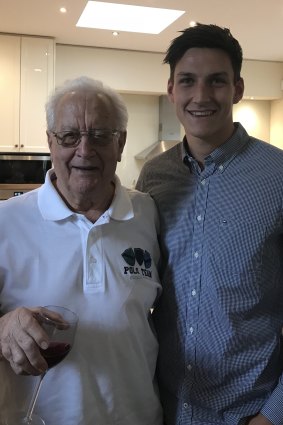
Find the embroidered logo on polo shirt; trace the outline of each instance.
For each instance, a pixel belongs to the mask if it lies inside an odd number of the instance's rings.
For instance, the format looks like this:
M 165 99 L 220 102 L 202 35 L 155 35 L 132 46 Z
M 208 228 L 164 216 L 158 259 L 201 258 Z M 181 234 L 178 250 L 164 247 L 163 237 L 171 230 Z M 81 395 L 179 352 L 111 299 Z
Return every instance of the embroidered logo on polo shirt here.
M 121 254 L 124 260 L 129 266 L 124 266 L 124 274 L 134 275 L 137 277 L 141 276 L 152 277 L 152 273 L 150 269 L 152 264 L 151 256 L 149 252 L 140 248 L 133 248 L 129 247 Z

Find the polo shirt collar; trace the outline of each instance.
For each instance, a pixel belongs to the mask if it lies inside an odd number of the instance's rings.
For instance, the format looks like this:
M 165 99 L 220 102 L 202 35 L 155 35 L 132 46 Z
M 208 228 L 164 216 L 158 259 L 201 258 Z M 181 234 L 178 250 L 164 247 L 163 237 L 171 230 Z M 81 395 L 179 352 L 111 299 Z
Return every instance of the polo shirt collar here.
M 44 219 L 53 221 L 57 221 L 65 219 L 73 215 L 75 213 L 69 209 L 55 188 L 52 182 L 56 177 L 54 169 L 50 169 L 46 174 L 45 181 L 43 185 L 39 188 L 38 197 L 38 206 L 41 213 Z
M 115 193 L 111 204 L 108 210 L 109 215 L 112 219 L 121 221 L 128 220 L 134 217 L 134 213 L 132 203 L 126 188 L 122 186 L 120 180 L 116 174 L 114 179 L 115 189 Z
M 39 189 L 38 194 L 38 207 L 44 219 L 54 221 L 62 220 L 77 214 L 70 209 L 69 209 L 55 188 L 51 181 L 56 177 L 54 169 L 51 169 L 46 173 L 45 182 Z M 111 218 L 115 220 L 128 220 L 134 217 L 133 207 L 127 190 L 122 186 L 118 176 L 115 175 L 114 181 L 115 187 L 115 193 L 111 204 L 109 208 L 105 213 Z

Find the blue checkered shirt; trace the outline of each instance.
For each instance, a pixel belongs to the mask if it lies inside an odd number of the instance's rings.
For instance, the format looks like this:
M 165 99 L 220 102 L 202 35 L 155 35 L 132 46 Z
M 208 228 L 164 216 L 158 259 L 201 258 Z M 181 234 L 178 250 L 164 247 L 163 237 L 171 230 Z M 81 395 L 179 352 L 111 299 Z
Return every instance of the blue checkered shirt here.
M 147 162 L 142 170 L 137 186 L 139 190 L 150 192 L 156 203 L 161 217 L 161 245 L 164 257 L 162 270 L 163 294 L 154 312 L 154 318 L 160 344 L 158 375 L 166 425 L 244 424 L 249 416 L 260 412 L 276 425 L 283 424 L 283 352 L 281 331 L 283 323 L 283 230 L 282 212 L 283 192 L 283 151 L 249 136 L 240 124 L 235 124 L 236 130 L 229 140 L 206 157 L 203 171 L 185 149 L 186 140 L 163 154 Z

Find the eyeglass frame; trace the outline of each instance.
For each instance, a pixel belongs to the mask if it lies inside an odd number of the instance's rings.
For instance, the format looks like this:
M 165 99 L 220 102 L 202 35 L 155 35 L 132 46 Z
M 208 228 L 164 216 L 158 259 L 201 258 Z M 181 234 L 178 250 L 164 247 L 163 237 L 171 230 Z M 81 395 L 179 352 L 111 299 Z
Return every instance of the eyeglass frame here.
M 113 130 L 107 129 L 90 129 L 86 131 L 72 130 L 67 130 L 58 132 L 50 131 L 51 134 L 56 138 L 57 144 L 65 148 L 73 148 L 78 147 L 81 142 L 83 136 L 87 136 L 94 135 L 94 139 L 96 133 L 107 133 L 112 136 L 112 140 L 110 139 L 104 143 L 101 144 L 97 143 L 96 145 L 94 141 L 94 145 L 99 146 L 107 146 L 114 141 L 114 138 L 118 136 L 122 133 L 122 131 L 117 129 Z M 67 145 L 69 144 L 63 144 L 64 133 L 66 136 L 68 133 L 71 134 L 77 135 L 79 136 L 76 142 L 73 144 Z M 63 136 L 59 135 L 63 134 Z

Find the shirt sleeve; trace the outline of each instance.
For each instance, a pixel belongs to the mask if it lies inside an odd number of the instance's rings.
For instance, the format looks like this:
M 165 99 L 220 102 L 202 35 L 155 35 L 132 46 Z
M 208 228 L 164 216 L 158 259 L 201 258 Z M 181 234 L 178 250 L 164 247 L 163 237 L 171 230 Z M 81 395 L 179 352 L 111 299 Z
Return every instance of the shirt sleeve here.
M 261 410 L 260 414 L 262 414 L 270 421 L 275 425 L 282 425 L 283 423 L 283 375 L 280 376 L 279 382 L 277 386 L 271 394 L 271 395 Z

